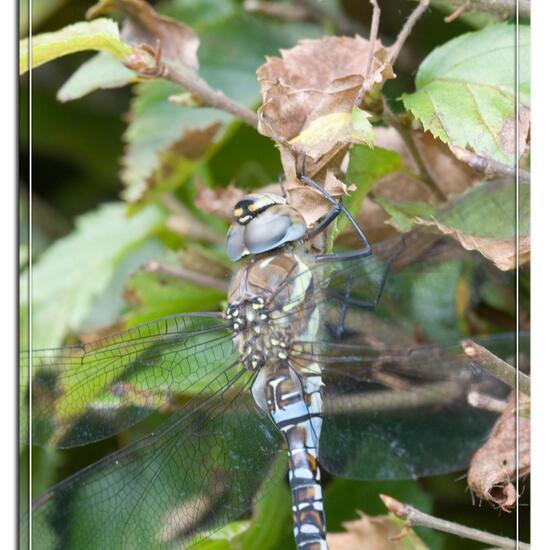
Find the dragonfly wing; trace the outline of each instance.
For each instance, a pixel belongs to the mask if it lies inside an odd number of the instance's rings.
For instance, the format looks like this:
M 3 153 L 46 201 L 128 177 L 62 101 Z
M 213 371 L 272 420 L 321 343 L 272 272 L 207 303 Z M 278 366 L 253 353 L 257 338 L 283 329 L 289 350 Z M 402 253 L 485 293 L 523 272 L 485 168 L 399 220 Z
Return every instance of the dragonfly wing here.
M 331 473 L 349 478 L 381 480 L 417 478 L 460 470 L 467 466 L 473 454 L 485 441 L 499 414 L 497 407 L 504 403 L 510 388 L 489 374 L 465 356 L 460 345 L 442 346 L 429 345 L 403 349 L 376 349 L 364 346 L 331 345 L 327 352 L 320 343 L 303 346 L 322 365 L 325 388 L 323 423 L 320 447 L 320 462 Z M 479 342 L 504 357 L 514 353 L 514 334 L 484 338 Z
M 88 344 L 65 348 L 22 353 L 22 369 L 24 373 L 27 363 L 32 362 L 32 443 L 65 448 L 83 445 L 109 437 L 136 423 L 154 411 L 170 409 L 181 395 L 192 395 L 208 383 L 235 360 L 229 327 L 221 317 L 207 314 L 182 314 L 146 323 Z
M 173 415 L 154 433 L 90 466 L 55 486 L 35 502 L 33 514 L 33 549 L 58 547 L 91 550 L 109 548 L 181 548 L 196 542 L 246 511 L 260 486 L 265 487 L 266 478 L 282 441 L 271 421 L 255 407 L 249 391 L 254 375 L 236 363 L 208 383 L 209 387 L 192 397 L 182 409 Z
M 306 295 L 292 295 L 292 289 L 299 286 L 294 279 L 279 291 L 304 304 L 288 312 L 288 321 L 306 309 L 312 309 L 322 302 L 325 327 L 332 336 L 352 337 L 357 334 L 361 335 L 365 344 L 414 343 L 420 337 L 427 341 L 442 341 L 458 337 L 469 313 L 482 301 L 481 288 L 497 294 L 505 289 L 502 279 L 510 276 L 499 271 L 478 253 L 465 251 L 454 239 L 419 230 L 402 237 L 397 237 L 374 245 L 372 255 L 358 259 L 312 266 L 316 287 Z

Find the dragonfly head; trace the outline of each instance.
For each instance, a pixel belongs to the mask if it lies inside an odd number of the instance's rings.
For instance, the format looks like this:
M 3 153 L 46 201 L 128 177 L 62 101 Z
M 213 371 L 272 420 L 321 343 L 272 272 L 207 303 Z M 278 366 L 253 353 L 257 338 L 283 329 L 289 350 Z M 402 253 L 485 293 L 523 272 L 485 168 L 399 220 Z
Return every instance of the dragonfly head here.
M 308 228 L 303 217 L 296 209 L 289 205 L 283 197 L 269 193 L 259 193 L 246 196 L 234 206 L 234 221 L 228 232 L 226 244 L 226 249 L 231 260 L 236 261 L 247 255 L 264 253 L 277 248 L 287 243 L 296 241 L 304 237 Z

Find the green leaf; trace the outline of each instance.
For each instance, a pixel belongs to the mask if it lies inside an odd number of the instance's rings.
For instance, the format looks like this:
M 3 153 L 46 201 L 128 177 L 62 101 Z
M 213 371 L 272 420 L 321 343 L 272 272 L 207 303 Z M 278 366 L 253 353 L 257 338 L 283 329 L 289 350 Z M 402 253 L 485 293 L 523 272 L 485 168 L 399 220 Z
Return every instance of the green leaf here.
M 226 298 L 226 294 L 220 290 L 197 285 L 183 280 L 175 276 L 145 271 L 138 271 L 127 280 L 126 296 L 132 304 L 131 313 L 127 320 L 126 326 L 133 326 L 143 322 L 174 314 L 183 312 L 217 310 L 221 302 Z
M 36 35 L 32 39 L 32 69 L 62 56 L 86 50 L 98 50 L 107 51 L 122 61 L 131 55 L 132 49 L 121 41 L 117 24 L 114 20 L 102 18 L 89 22 L 81 22 L 65 27 L 58 31 Z M 29 39 L 22 39 L 20 43 L 20 53 L 19 57 L 20 69 L 20 75 L 29 69 L 28 63 L 29 59 Z
M 351 125 L 353 130 L 352 137 L 354 142 L 363 143 L 372 147 L 374 143 L 375 136 L 374 135 L 374 130 L 369 120 L 370 115 L 366 112 L 354 106 L 351 113 Z
M 346 176 L 346 183 L 358 187 L 348 196 L 344 196 L 344 204 L 353 216 L 357 216 L 366 196 L 380 179 L 388 174 L 408 170 L 402 163 L 400 155 L 396 152 L 378 147 L 370 147 L 362 145 L 356 145 L 351 149 L 349 167 Z M 340 232 L 346 227 L 349 222 L 345 216 L 339 216 L 330 233 L 329 242 L 333 241 Z
M 403 96 L 405 106 L 434 136 L 451 145 L 471 149 L 478 154 L 512 166 L 515 158 L 515 81 L 516 31 L 514 25 L 498 24 L 486 28 L 480 31 L 464 34 L 435 49 L 420 66 L 416 79 L 417 92 Z M 518 49 L 521 70 L 519 75 L 520 109 L 520 147 L 525 143 L 528 127 L 530 92 L 530 48 L 528 27 L 520 25 Z
M 417 217 L 428 219 L 432 217 L 436 211 L 432 206 L 426 203 L 412 202 L 397 203 L 388 199 L 381 197 L 376 197 L 376 202 L 382 206 L 391 217 L 386 223 L 392 225 L 399 231 L 403 233 L 411 231 L 415 223 L 414 219 Z
M 217 531 L 207 539 L 204 540 L 195 545 L 195 550 L 230 550 L 235 548 L 234 542 L 238 537 L 241 534 L 247 530 L 250 524 L 250 521 L 236 521 L 229 524 Z
M 456 239 L 468 250 L 475 249 L 492 261 L 499 269 L 506 270 L 515 266 L 516 246 L 515 236 L 518 229 L 520 239 L 520 264 L 528 260 L 530 247 L 529 234 L 530 206 L 530 186 L 526 184 L 519 184 L 519 216 L 516 220 L 516 187 L 513 181 L 494 180 L 485 182 L 469 190 L 442 210 L 436 212 L 428 206 L 415 203 L 397 203 L 378 197 L 377 201 L 391 216 L 389 223 L 402 232 L 409 232 L 415 224 L 433 226 L 442 233 L 451 235 Z
M 111 203 L 100 206 L 98 210 L 79 217 L 76 222 L 76 229 L 69 235 L 55 242 L 33 265 L 32 277 L 33 281 L 33 348 L 53 347 L 60 345 L 68 331 L 79 331 L 86 321 L 96 302 L 100 300 L 128 255 L 142 245 L 162 225 L 164 213 L 151 205 L 132 217 L 127 217 L 125 204 Z M 21 279 L 24 286 L 27 276 L 25 271 Z
M 354 107 L 351 112 L 338 112 L 327 114 L 316 119 L 310 124 L 298 135 L 289 142 L 307 149 L 313 158 L 319 158 L 338 144 L 345 145 L 351 143 L 365 144 L 372 146 L 374 141 L 374 131 L 370 123 L 366 112 Z
M 57 99 L 62 102 L 78 99 L 98 89 L 103 89 L 116 88 L 139 80 L 135 72 L 127 68 L 108 52 L 100 52 L 84 63 L 76 70 L 60 89 L 57 94 Z

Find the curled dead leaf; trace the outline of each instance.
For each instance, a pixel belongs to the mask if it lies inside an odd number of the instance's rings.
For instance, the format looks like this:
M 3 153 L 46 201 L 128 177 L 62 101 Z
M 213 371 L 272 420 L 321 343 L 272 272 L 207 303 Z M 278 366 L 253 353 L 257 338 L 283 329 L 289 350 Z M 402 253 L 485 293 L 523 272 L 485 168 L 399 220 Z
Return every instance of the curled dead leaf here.
M 285 185 L 289 198 L 289 203 L 299 210 L 309 227 L 318 220 L 328 213 L 332 206 L 325 197 L 313 189 L 298 182 L 292 182 Z M 317 182 L 334 198 L 338 199 L 346 195 L 355 190 L 355 186 L 348 186 L 338 179 L 331 170 L 324 174 L 324 179 Z
M 364 141 L 368 127 L 365 123 L 364 115 L 353 114 L 355 99 L 364 79 L 369 55 L 369 41 L 359 36 L 354 37 L 328 37 L 300 40 L 297 46 L 288 50 L 281 50 L 281 58 L 271 57 L 257 71 L 263 102 L 259 110 L 258 131 L 273 139 L 282 148 L 287 148 L 294 153 L 305 152 L 307 156 L 307 174 L 315 175 L 344 147 L 353 142 Z M 367 90 L 395 76 L 390 64 L 386 60 L 387 50 L 377 41 Z M 292 163 L 283 163 L 287 180 L 293 180 L 296 174 Z
M 435 226 L 442 234 L 449 235 L 458 241 L 467 250 L 476 250 L 496 265 L 499 269 L 504 271 L 512 269 L 516 267 L 516 243 L 515 239 L 494 239 L 465 234 L 436 220 L 428 220 L 417 217 L 413 220 L 420 225 Z M 519 247 L 518 256 L 520 265 L 529 261 L 530 255 L 530 235 L 519 237 Z
M 404 526 L 404 522 L 390 515 L 371 517 L 359 512 L 359 519 L 343 523 L 346 532 L 340 533 L 327 533 L 327 542 L 332 550 L 363 550 L 367 548 L 371 550 L 401 550 L 405 548 L 416 550 L 426 550 L 426 546 L 411 529 Z
M 90 19 L 107 12 L 116 11 L 123 13 L 126 17 L 122 32 L 122 37 L 125 42 L 138 46 L 145 44 L 154 49 L 160 46 L 161 60 L 183 64 L 190 68 L 195 69 L 199 67 L 197 52 L 199 45 L 199 39 L 193 29 L 181 22 L 158 14 L 145 0 L 102 0 L 88 9 L 86 17 Z
M 236 187 L 232 182 L 226 188 L 211 188 L 206 186 L 197 178 L 197 183 L 198 191 L 194 201 L 197 208 L 206 213 L 213 214 L 221 218 L 229 221 L 233 221 L 233 211 L 235 204 L 245 196 L 245 191 Z
M 467 478 L 470 489 L 480 498 L 496 504 L 504 511 L 508 511 L 516 505 L 517 497 L 517 490 L 513 483 L 517 475 L 524 476 L 530 472 L 530 398 L 524 394 L 520 393 L 519 406 L 519 423 L 516 423 L 516 409 L 515 392 L 512 391 L 506 407 L 494 427 L 487 442 L 476 453 L 472 459 Z M 519 463 L 516 464 L 516 440 L 519 440 Z

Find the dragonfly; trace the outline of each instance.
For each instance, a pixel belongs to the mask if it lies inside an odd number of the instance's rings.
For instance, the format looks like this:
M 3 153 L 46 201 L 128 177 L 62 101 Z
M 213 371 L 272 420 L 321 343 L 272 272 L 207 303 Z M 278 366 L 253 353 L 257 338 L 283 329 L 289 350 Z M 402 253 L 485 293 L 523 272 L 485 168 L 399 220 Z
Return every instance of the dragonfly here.
M 188 548 L 248 511 L 254 499 L 261 498 L 280 475 L 279 457 L 286 452 L 296 547 L 301 550 L 327 549 L 326 528 L 320 467 L 332 474 L 355 479 L 410 479 L 463 469 L 488 435 L 499 414 L 471 399 L 475 393 L 504 401 L 511 389 L 465 355 L 460 344 L 455 291 L 464 276 L 479 286 L 504 275 L 492 269 L 482 257 L 465 251 L 450 238 L 419 231 L 371 245 L 349 212 L 313 181 L 303 177 L 303 181 L 324 195 L 332 208 L 312 229 L 285 196 L 263 193 L 248 195 L 236 205 L 227 240 L 228 257 L 240 264 L 229 287 L 227 306 L 224 312 L 183 313 L 149 322 L 90 343 L 60 349 L 31 351 L 21 358 L 32 376 L 32 444 L 66 449 L 108 439 L 155 415 L 162 420 L 146 435 L 77 472 L 46 491 L 32 504 L 32 548 L 97 549 Z M 343 213 L 362 241 L 361 249 L 318 254 L 307 245 Z M 514 335 L 498 334 L 476 340 L 504 359 L 514 354 Z M 476 303 L 476 296 L 470 296 L 462 314 Z

